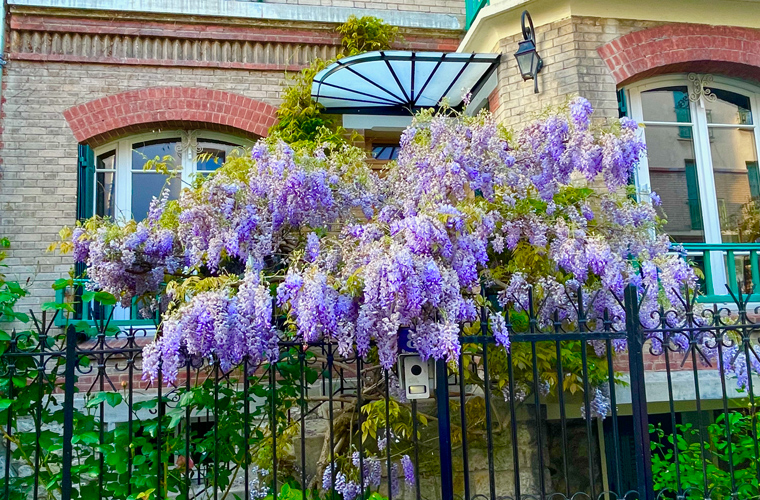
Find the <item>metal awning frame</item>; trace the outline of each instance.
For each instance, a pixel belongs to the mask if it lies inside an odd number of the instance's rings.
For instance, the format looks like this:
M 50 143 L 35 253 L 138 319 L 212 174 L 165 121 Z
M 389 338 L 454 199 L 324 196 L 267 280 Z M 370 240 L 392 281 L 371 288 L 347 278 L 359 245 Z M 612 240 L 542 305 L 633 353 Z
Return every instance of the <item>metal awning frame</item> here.
M 380 50 L 376 55 L 346 62 L 337 60 L 333 68 L 328 68 L 319 80 L 313 80 L 317 85 L 317 94 L 315 98 L 319 103 L 319 90 L 323 85 L 365 96 L 368 100 L 330 96 L 330 99 L 380 105 L 387 104 L 387 106 L 357 106 L 331 107 L 328 111 L 332 114 L 406 115 L 413 114 L 422 109 L 440 109 L 440 105 L 430 106 L 418 106 L 416 103 L 447 57 L 453 54 L 461 55 L 461 53 L 445 53 L 437 55 L 415 52 L 407 54 L 388 54 Z M 470 64 L 490 64 L 489 68 L 470 89 L 471 96 L 476 96 L 497 68 L 500 60 L 500 54 L 487 54 L 493 57 L 476 59 L 475 57 L 483 54 L 472 53 L 459 70 L 442 95 L 447 95 Z M 365 62 L 384 61 L 395 81 L 400 96 L 351 68 L 353 65 Z M 344 69 L 366 81 L 383 93 L 395 99 L 370 94 L 322 81 L 336 72 Z M 411 61 L 411 85 L 408 94 L 389 61 Z M 415 62 L 433 62 L 437 63 L 418 91 L 415 87 Z M 451 108 L 460 112 L 464 106 L 464 102 Z M 399 105 L 398 101 L 406 101 Z

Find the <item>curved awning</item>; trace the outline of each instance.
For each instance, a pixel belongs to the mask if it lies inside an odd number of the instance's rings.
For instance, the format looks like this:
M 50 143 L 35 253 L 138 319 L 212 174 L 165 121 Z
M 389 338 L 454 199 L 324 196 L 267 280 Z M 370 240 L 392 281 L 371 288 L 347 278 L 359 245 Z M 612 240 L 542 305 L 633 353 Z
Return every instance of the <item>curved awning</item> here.
M 442 99 L 447 98 L 450 106 L 456 109 L 461 108 L 463 95 L 468 91 L 474 96 L 479 93 L 496 69 L 500 58 L 500 54 L 482 54 L 394 51 L 379 51 L 366 53 L 341 59 L 330 65 L 315 76 L 312 86 L 312 97 L 325 107 L 326 112 L 340 114 L 408 115 L 424 108 L 437 108 Z

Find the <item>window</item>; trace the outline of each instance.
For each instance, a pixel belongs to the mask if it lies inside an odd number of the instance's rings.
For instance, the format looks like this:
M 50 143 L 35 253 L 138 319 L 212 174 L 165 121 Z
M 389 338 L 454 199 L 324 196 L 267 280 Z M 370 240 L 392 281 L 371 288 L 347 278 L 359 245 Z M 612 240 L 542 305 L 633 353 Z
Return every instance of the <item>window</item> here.
M 683 243 L 752 243 L 760 241 L 760 171 L 758 161 L 759 130 L 757 130 L 760 88 L 748 83 L 720 77 L 690 74 L 656 78 L 629 88 L 631 117 L 644 124 L 642 132 L 649 152 L 636 173 L 637 185 L 642 191 L 653 190 L 659 194 L 667 221 L 665 229 L 675 241 Z M 715 290 L 723 290 L 726 277 L 723 256 L 714 252 L 710 257 L 716 259 L 711 265 Z M 738 263 L 740 277 L 745 266 L 743 261 Z
M 98 148 L 94 151 L 85 145 L 80 145 L 77 216 L 85 218 L 94 215 L 106 217 L 142 220 L 147 216 L 152 198 L 159 196 L 164 187 L 169 187 L 170 198 L 176 199 L 184 185 L 188 185 L 194 175 L 207 175 L 220 167 L 231 154 L 243 146 L 250 146 L 253 142 L 219 133 L 193 130 L 153 133 L 125 138 Z M 152 319 L 140 318 L 137 307 L 125 308 L 115 305 L 113 315 L 114 324 L 141 324 L 152 325 Z M 172 177 L 154 170 L 144 170 L 145 163 L 157 157 L 165 162 L 168 168 L 179 174 Z M 95 308 L 91 315 L 89 310 L 84 311 L 88 320 L 109 316 L 110 312 L 107 308 Z
M 643 162 L 637 175 L 639 187 L 643 190 L 652 189 L 660 195 L 667 222 L 666 230 L 677 242 L 736 243 L 755 242 L 760 236 L 752 220 L 760 202 L 760 171 L 758 167 L 758 109 L 757 100 L 759 89 L 745 83 L 716 77 L 702 80 L 705 84 L 683 75 L 661 78 L 630 88 L 632 117 L 645 125 L 643 132 L 647 144 L 648 158 Z
M 375 160 L 396 160 L 398 156 L 401 147 L 397 144 L 373 144 L 372 151 L 372 158 Z
M 90 214 L 112 217 L 134 218 L 139 221 L 146 217 L 153 197 L 159 195 L 164 187 L 168 187 L 171 199 L 178 197 L 183 185 L 187 185 L 194 175 L 206 175 L 220 167 L 232 152 L 250 142 L 213 132 L 195 131 L 178 131 L 147 134 L 123 139 L 95 150 L 94 187 L 91 207 L 87 207 Z M 166 162 L 168 169 L 177 171 L 178 175 L 173 177 L 151 170 L 144 170 L 145 163 L 157 157 Z

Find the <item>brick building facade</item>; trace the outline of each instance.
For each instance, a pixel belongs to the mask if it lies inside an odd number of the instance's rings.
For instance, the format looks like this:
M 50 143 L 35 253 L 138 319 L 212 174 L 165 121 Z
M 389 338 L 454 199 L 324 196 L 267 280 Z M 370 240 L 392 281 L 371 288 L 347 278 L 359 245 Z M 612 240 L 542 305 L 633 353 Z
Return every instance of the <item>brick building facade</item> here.
M 711 110 L 682 122 L 697 110 L 682 107 L 673 121 L 688 123 L 671 130 L 684 152 L 676 159 L 661 154 L 664 165 L 644 166 L 638 177 L 642 189 L 658 188 L 666 201 L 671 233 L 685 243 L 750 242 L 756 239 L 728 226 L 760 191 L 757 163 L 756 100 L 760 69 L 760 11 L 757 2 L 722 2 L 714 11 L 714 25 L 708 25 L 689 1 L 637 9 L 632 2 L 564 1 L 495 2 L 468 16 L 469 30 L 465 31 L 464 2 L 454 0 L 405 3 L 344 0 L 307 0 L 257 3 L 233 0 L 178 0 L 111 2 L 60 0 L 9 0 L 7 9 L 6 64 L 3 72 L 2 179 L 0 190 L 2 232 L 14 241 L 7 262 L 14 277 L 30 281 L 32 294 L 24 305 L 37 305 L 51 299 L 50 283 L 70 270 L 70 258 L 44 252 L 62 225 L 70 224 L 76 217 L 78 145 L 85 144 L 97 150 L 118 140 L 157 131 L 214 132 L 212 141 L 249 142 L 264 135 L 272 123 L 286 73 L 300 70 L 316 57 L 332 58 L 341 43 L 335 27 L 350 15 L 374 15 L 400 27 L 404 39 L 397 48 L 422 51 L 498 52 L 503 55 L 488 106 L 502 123 L 517 128 L 542 107 L 562 104 L 575 94 L 589 98 L 602 119 L 625 113 L 647 123 L 639 101 L 652 95 L 647 82 L 670 75 L 686 97 L 695 88 L 686 75 L 693 74 L 722 78 L 723 91 L 745 97 L 748 120 L 737 133 L 719 131 L 743 159 L 725 157 L 721 167 L 712 173 L 716 144 L 707 139 Z M 520 39 L 519 12 L 528 7 L 536 20 L 537 48 L 544 61 L 537 94 L 521 77 L 512 54 Z M 405 122 L 397 120 L 386 124 L 366 143 L 392 146 Z M 713 289 L 732 274 L 721 253 L 707 257 L 719 270 Z M 649 138 L 652 161 L 658 162 L 657 150 L 669 151 L 666 134 Z M 130 193 L 115 191 L 117 209 L 131 208 Z M 372 124 L 346 120 L 347 125 L 366 131 Z M 737 260 L 735 274 L 743 276 L 746 260 Z M 116 163 L 130 160 L 113 152 Z M 196 140 L 188 135 L 177 148 Z M 124 176 L 121 188 L 132 185 Z M 115 169 L 103 175 L 120 176 Z
M 234 1 L 197 2 L 92 2 L 92 8 L 81 8 L 85 1 L 8 1 L 6 65 L 3 71 L 2 178 L 0 182 L 1 232 L 13 241 L 7 261 L 11 277 L 29 281 L 31 294 L 21 307 L 35 307 L 52 299 L 51 281 L 66 275 L 72 267 L 70 257 L 45 252 L 61 227 L 76 220 L 78 144 L 87 144 L 95 149 L 116 139 L 157 131 L 180 130 L 204 130 L 247 141 L 264 136 L 273 122 L 286 74 L 301 70 L 316 57 L 333 58 L 340 45 L 340 36 L 334 29 L 351 14 L 379 16 L 398 26 L 403 37 L 399 49 L 453 51 L 460 41 L 463 6 L 458 0 L 407 3 L 395 2 L 314 1 L 284 2 L 287 6 Z
M 562 104 L 578 94 L 589 99 L 602 120 L 627 115 L 643 123 L 650 154 L 635 176 L 643 197 L 652 188 L 661 194 L 670 232 L 704 268 L 714 269 L 704 284 L 714 300 L 726 299 L 719 287 L 743 277 L 745 292 L 760 284 L 758 234 L 748 234 L 739 217 L 760 198 L 758 157 L 760 109 L 760 1 L 646 0 L 495 0 L 477 13 L 466 13 L 464 0 L 277 0 L 257 2 L 238 0 L 8 0 L 2 90 L 0 161 L 0 236 L 11 239 L 7 275 L 29 285 L 30 293 L 18 309 L 37 308 L 54 297 L 50 285 L 72 269 L 71 256 L 45 252 L 62 226 L 74 223 L 81 205 L 82 147 L 87 146 L 96 164 L 89 181 L 99 187 L 87 204 L 92 212 L 118 216 L 133 214 L 155 190 L 155 179 L 140 171 L 135 151 L 175 154 L 184 174 L 202 173 L 206 167 L 191 156 L 198 150 L 223 154 L 232 144 L 246 145 L 265 135 L 273 123 L 285 76 L 304 67 L 315 58 L 334 58 L 341 42 L 335 28 L 352 14 L 377 16 L 398 27 L 403 37 L 397 48 L 420 51 L 496 52 L 502 54 L 494 87 L 484 104 L 505 124 L 517 129 L 545 106 Z M 537 49 L 544 61 L 537 93 L 522 79 L 512 55 L 521 39 L 520 14 L 527 7 L 536 21 Z M 392 147 L 408 118 L 371 121 L 346 117 L 345 125 L 369 132 L 367 146 Z M 658 356 L 645 357 L 651 407 L 662 412 L 668 400 L 664 367 Z M 689 411 L 695 399 L 688 377 L 694 366 L 689 362 L 672 370 L 678 374 L 677 411 Z M 718 401 L 721 377 L 715 369 L 703 371 L 703 400 Z M 122 373 L 117 381 L 143 390 L 147 384 Z M 526 431 L 520 449 L 532 454 L 538 446 Z M 78 383 L 86 390 L 100 374 L 82 376 Z M 559 405 L 546 405 L 548 415 L 556 420 Z M 498 473 L 506 477 L 509 470 L 504 460 Z M 626 373 L 628 366 L 618 360 L 615 368 Z M 487 454 L 481 450 L 481 480 Z

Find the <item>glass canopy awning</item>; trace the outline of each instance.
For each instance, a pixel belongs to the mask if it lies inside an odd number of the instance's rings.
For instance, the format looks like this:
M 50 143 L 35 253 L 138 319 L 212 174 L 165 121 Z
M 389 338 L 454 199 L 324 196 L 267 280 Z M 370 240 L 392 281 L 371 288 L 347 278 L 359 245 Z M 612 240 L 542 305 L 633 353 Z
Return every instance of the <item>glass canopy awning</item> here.
M 326 112 L 338 114 L 409 115 L 420 109 L 438 107 L 443 98 L 447 98 L 449 106 L 460 110 L 463 105 L 463 96 L 468 92 L 476 96 L 496 70 L 501 55 L 493 54 L 391 51 L 379 51 L 366 53 L 341 59 L 330 65 L 315 76 L 312 86 L 312 97 L 325 107 Z

